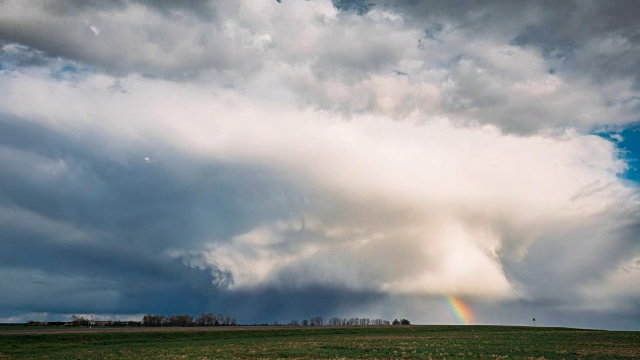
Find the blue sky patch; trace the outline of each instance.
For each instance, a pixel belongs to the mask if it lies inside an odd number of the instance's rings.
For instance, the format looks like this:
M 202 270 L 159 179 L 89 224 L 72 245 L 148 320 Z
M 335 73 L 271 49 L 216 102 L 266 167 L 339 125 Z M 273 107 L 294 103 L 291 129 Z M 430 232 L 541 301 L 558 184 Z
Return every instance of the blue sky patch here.
M 637 182 L 640 182 L 640 123 L 628 127 L 621 131 L 613 132 L 597 133 L 601 136 L 616 141 L 619 149 L 622 150 L 624 159 L 628 162 L 629 167 L 623 176 L 627 179 Z
M 53 67 L 51 70 L 51 76 L 56 79 L 61 80 L 76 80 L 80 79 L 84 77 L 91 72 L 89 68 L 75 64 L 66 62 L 57 67 Z

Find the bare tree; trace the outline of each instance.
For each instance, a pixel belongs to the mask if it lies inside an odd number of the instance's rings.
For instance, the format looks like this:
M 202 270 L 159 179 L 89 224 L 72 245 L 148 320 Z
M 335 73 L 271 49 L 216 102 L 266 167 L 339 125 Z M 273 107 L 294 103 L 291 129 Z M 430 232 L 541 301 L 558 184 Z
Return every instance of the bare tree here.
M 322 316 L 317 316 L 310 319 L 310 325 L 313 326 L 323 326 L 324 324 L 324 320 Z
M 89 324 L 89 320 L 83 317 L 84 316 L 73 315 L 71 316 L 74 326 L 88 326 Z
M 200 317 L 196 319 L 196 325 L 201 326 L 213 326 L 215 322 L 214 318 L 215 318 L 214 314 L 212 313 L 202 313 Z
M 161 315 L 156 315 L 148 314 L 143 317 L 143 326 L 151 326 L 155 327 L 164 325 L 165 323 L 165 317 Z
M 192 326 L 193 322 L 193 316 L 185 314 L 180 314 L 182 315 L 177 315 L 172 317 L 173 324 L 171 325 L 175 326 L 179 326 L 183 327 Z

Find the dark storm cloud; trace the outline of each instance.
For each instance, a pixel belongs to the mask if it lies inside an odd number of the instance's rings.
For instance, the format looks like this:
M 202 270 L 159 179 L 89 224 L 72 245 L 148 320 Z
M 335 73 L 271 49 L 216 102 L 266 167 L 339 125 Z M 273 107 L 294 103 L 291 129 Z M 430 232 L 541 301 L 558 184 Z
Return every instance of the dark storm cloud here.
M 530 294 L 537 298 L 555 299 L 557 305 L 571 306 L 575 305 L 577 289 L 573 286 L 577 283 L 586 284 L 603 280 L 618 268 L 619 264 L 629 258 L 629 254 L 636 253 L 640 247 L 640 239 L 631 234 L 638 228 L 637 212 L 633 211 L 629 212 L 619 211 L 613 219 L 629 219 L 623 224 L 612 225 L 610 220 L 601 221 L 594 218 L 588 226 L 578 227 L 572 231 L 564 228 L 561 233 L 552 232 L 540 238 L 529 248 L 526 258 L 522 259 L 516 259 L 505 257 L 504 262 L 505 267 L 513 280 L 530 288 Z M 556 241 L 561 236 L 563 241 Z M 551 277 L 554 281 L 550 282 Z
M 354 309 L 360 308 L 365 304 L 375 303 L 385 299 L 387 295 L 375 292 L 365 291 L 355 291 L 341 287 L 321 286 L 310 286 L 305 288 L 281 290 L 270 288 L 255 289 L 248 291 L 241 291 L 226 293 L 216 299 L 213 306 L 217 308 L 230 309 L 240 315 L 242 321 L 260 323 L 286 322 L 296 320 L 308 319 L 318 315 L 326 317 L 337 316 L 354 316 Z M 369 314 L 366 316 L 375 316 L 378 314 Z
M 5 315 L 47 312 L 55 320 L 57 314 L 97 312 L 125 314 L 154 313 L 198 313 L 204 311 L 217 311 L 238 316 L 242 322 L 268 322 L 307 318 L 311 316 L 348 313 L 348 309 L 382 298 L 382 294 L 323 286 L 314 286 L 280 290 L 268 287 L 231 291 L 226 288 L 233 280 L 233 275 L 205 262 L 183 257 L 167 257 L 167 252 L 176 249 L 198 252 L 206 244 L 226 241 L 260 223 L 268 223 L 291 216 L 291 209 L 301 208 L 300 196 L 276 175 L 262 169 L 228 164 L 203 164 L 166 150 L 145 149 L 158 155 L 146 162 L 142 155 L 120 162 L 103 157 L 98 139 L 78 138 L 4 114 L 0 119 L 0 156 L 3 166 L 0 170 L 0 205 L 2 236 L 0 243 L 0 282 L 5 294 L 0 302 Z
M 179 241 L 186 242 L 203 235 L 199 230 L 215 238 L 224 238 L 243 230 L 237 221 L 248 218 L 279 217 L 286 207 L 286 189 L 273 181 L 266 171 L 234 165 L 199 164 L 197 160 L 188 160 L 174 154 L 159 152 L 158 156 L 169 155 L 155 163 L 144 159 L 155 149 L 141 149 L 139 154 L 131 154 L 124 164 L 102 156 L 98 139 L 85 140 L 58 134 L 49 129 L 14 120 L 1 122 L 0 142 L 3 146 L 5 164 L 2 178 L 6 200 L 26 209 L 38 209 L 46 217 L 61 221 L 76 221 L 104 231 L 124 227 L 131 236 L 131 241 L 136 241 L 138 231 L 159 241 L 177 241 L 182 231 L 188 231 Z M 162 229 L 164 224 L 173 226 L 177 225 L 185 229 Z M 151 227 L 150 219 L 165 219 Z M 245 179 L 248 183 L 238 183 L 237 179 Z M 103 208 L 96 204 L 107 204 Z
M 590 328 L 616 330 L 637 330 L 640 319 L 640 313 L 637 309 L 639 304 L 635 299 L 633 303 L 635 307 L 631 312 L 627 310 L 602 312 L 591 309 L 581 309 L 575 304 L 560 304 L 552 298 L 547 299 L 524 300 L 500 303 L 500 305 L 478 302 L 474 303 L 474 310 L 483 316 L 482 323 L 493 324 L 504 321 L 510 324 L 525 326 L 565 327 L 569 324 L 576 328 Z M 536 321 L 534 325 L 533 321 L 534 317 Z
M 155 162 L 144 161 L 142 154 L 125 164 L 102 158 L 94 142 L 69 137 L 64 134 L 5 115 L 0 120 L 0 155 L 3 165 L 0 171 L 0 208 L 3 215 L 0 260 L 5 292 L 3 308 L 19 312 L 112 312 L 128 313 L 151 312 L 197 312 L 211 309 L 212 305 L 230 307 L 234 303 L 213 280 L 225 275 L 213 266 L 195 267 L 178 259 L 166 258 L 166 251 L 176 248 L 198 250 L 206 243 L 224 241 L 247 230 L 253 224 L 288 216 L 297 199 L 274 175 L 259 169 L 220 164 L 196 164 L 173 153 Z M 55 301 L 41 295 L 57 293 L 56 289 L 63 289 L 69 294 Z M 251 291 L 231 296 L 252 299 Z

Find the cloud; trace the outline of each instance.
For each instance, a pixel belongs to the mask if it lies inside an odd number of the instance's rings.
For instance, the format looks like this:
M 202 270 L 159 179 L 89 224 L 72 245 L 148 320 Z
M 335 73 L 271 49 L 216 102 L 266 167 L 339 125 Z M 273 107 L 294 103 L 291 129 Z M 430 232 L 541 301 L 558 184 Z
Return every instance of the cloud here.
M 92 32 L 93 32 L 96 37 L 99 35 L 100 31 L 98 28 L 92 25 L 90 26 L 89 27 Z
M 422 314 L 419 304 L 437 305 L 443 295 L 463 296 L 485 312 L 476 317 L 483 322 L 514 321 L 517 310 L 544 309 L 558 314 L 574 303 L 579 311 L 620 309 L 636 320 L 633 264 L 637 257 L 638 186 L 621 177 L 630 166 L 618 147 L 620 139 L 593 135 L 594 130 L 625 126 L 637 120 L 637 80 L 621 76 L 631 71 L 632 61 L 601 77 L 592 76 L 595 54 L 634 54 L 636 41 L 622 22 L 619 28 L 601 18 L 603 30 L 589 24 L 592 37 L 583 37 L 558 23 L 547 6 L 493 3 L 482 5 L 403 3 L 354 11 L 328 1 L 196 2 L 178 7 L 153 2 L 67 3 L 62 8 L 6 0 L 0 20 L 1 59 L 0 93 L 0 185 L 5 191 L 0 198 L 2 274 L 13 295 L 5 300 L 6 318 L 17 313 L 114 313 L 236 311 L 242 321 L 272 321 L 269 316 L 351 315 L 413 316 L 416 321 L 448 321 L 440 314 Z M 536 31 L 546 23 L 566 32 L 561 39 L 547 40 Z M 33 294 L 44 294 L 57 300 L 48 305 Z M 501 318 L 496 309 L 504 306 L 512 312 Z M 408 315 L 387 308 L 405 308 Z
M 617 269 L 608 271 L 604 278 L 585 285 L 580 289 L 584 298 L 583 302 L 579 306 L 588 310 L 604 313 L 609 312 L 615 312 L 622 313 L 635 311 L 637 307 L 638 289 L 636 285 L 640 276 L 640 270 L 639 263 L 640 259 L 636 258 L 619 265 Z
M 488 98 L 504 102 L 490 105 L 486 110 L 513 109 L 509 114 L 474 114 L 481 121 L 495 123 L 505 130 L 520 133 L 570 125 L 587 131 L 594 127 L 618 126 L 637 121 L 638 105 L 637 101 L 638 77 L 633 69 L 637 66 L 638 38 L 631 19 L 638 15 L 638 8 L 630 0 L 610 4 L 595 2 L 565 2 L 557 4 L 544 4 L 536 1 L 517 4 L 496 1 L 480 4 L 469 4 L 461 2 L 414 1 L 398 1 L 388 8 L 402 14 L 406 22 L 426 29 L 423 44 L 437 43 L 439 47 L 430 52 L 451 57 L 460 56 L 473 65 L 478 80 L 471 79 L 473 84 L 482 79 L 492 79 L 479 85 L 491 94 L 495 88 L 505 91 Z M 521 106 L 544 108 L 538 115 L 533 108 L 524 109 L 513 103 L 514 98 L 508 88 L 514 84 L 516 92 L 525 88 L 538 89 L 536 97 L 516 95 L 519 100 L 524 100 Z M 485 97 L 476 95 L 463 97 L 463 106 L 475 105 Z M 466 87 L 469 78 L 465 77 L 462 86 Z M 546 87 L 548 96 L 540 97 Z M 565 111 L 560 110 L 559 106 L 567 106 Z M 587 92 L 578 95 L 575 90 Z M 512 122 L 514 116 L 521 121 Z M 570 101 L 571 93 L 577 96 Z M 380 0 L 379 5 L 388 3 Z M 481 102 L 479 109 L 484 110 Z
M 68 6 L 67 11 L 51 12 L 47 4 L 29 4 L 22 2 L 6 1 L 4 8 L 0 37 L 12 42 L 18 42 L 41 50 L 53 57 L 58 56 L 97 65 L 115 73 L 139 72 L 150 75 L 185 76 L 202 67 L 224 69 L 240 62 L 240 58 L 251 55 L 224 34 L 225 30 L 216 24 L 204 23 L 192 12 L 179 9 L 166 13 L 143 3 L 131 3 L 127 5 L 97 10 L 91 7 Z M 165 16 L 176 20 L 170 28 L 165 26 Z M 224 52 L 214 50 L 224 48 Z
M 21 97 L 21 90 L 37 99 L 40 89 L 47 89 L 49 102 L 38 108 L 15 108 L 15 115 L 34 119 L 50 117 L 74 99 L 78 109 L 91 108 L 94 101 L 110 93 L 110 110 L 102 112 L 99 121 L 87 121 L 82 113 L 65 119 L 57 116 L 53 129 L 73 127 L 78 148 L 91 146 L 82 140 L 97 132 L 103 144 L 118 142 L 118 152 L 108 151 L 109 157 L 83 171 L 75 169 L 80 160 L 41 159 L 20 161 L 33 164 L 11 174 L 22 178 L 42 168 L 41 187 L 51 187 L 51 181 L 66 183 L 75 178 L 81 184 L 96 177 L 86 191 L 95 194 L 98 185 L 117 188 L 103 190 L 117 208 L 134 207 L 131 214 L 113 214 L 111 221 L 121 222 L 127 240 L 165 260 L 210 273 L 209 286 L 232 290 L 272 287 L 283 290 L 320 285 L 370 292 L 421 295 L 454 294 L 503 298 L 524 296 L 528 290 L 509 276 L 502 260 L 519 261 L 536 238 L 555 233 L 567 223 L 578 224 L 611 211 L 611 207 L 626 203 L 634 191 L 616 178 L 626 165 L 616 157 L 614 144 L 598 136 L 567 134 L 561 138 L 505 136 L 493 127 L 459 128 L 447 122 L 401 123 L 365 116 L 337 122 L 322 113 L 288 110 L 232 93 L 226 98 L 203 95 L 199 89 L 182 91 L 172 83 L 134 78 L 123 81 L 124 87 L 139 89 L 122 95 L 109 92 L 109 82 L 90 77 L 72 86 L 52 80 L 15 78 L 9 82 L 12 96 Z M 239 189 L 227 195 L 230 202 L 197 204 L 194 198 L 217 199 L 217 190 L 208 197 L 201 192 L 213 182 L 193 172 L 205 164 L 220 162 L 243 163 L 250 169 L 264 168 L 270 175 L 266 194 L 257 190 L 255 180 L 247 183 L 243 173 L 231 172 L 221 185 Z M 162 154 L 160 173 L 136 167 L 138 148 L 146 148 Z M 243 204 L 239 194 L 251 189 L 246 205 L 259 210 L 254 216 L 239 208 L 230 230 L 221 232 L 215 227 L 229 221 L 230 204 Z M 171 109 L 190 104 L 189 122 L 175 123 Z M 207 225 L 175 215 L 189 208 L 214 222 Z M 196 234 L 182 233 L 189 222 L 202 228 Z M 100 168 L 118 168 L 118 181 Z M 124 111 L 137 112 L 136 119 L 120 117 Z M 157 225 L 160 218 L 172 219 L 167 228 Z M 185 156 L 199 159 L 197 164 L 185 165 Z M 105 218 L 96 226 L 108 227 Z M 259 208 L 270 207 L 269 216 Z M 192 190 L 180 190 L 189 183 Z M 293 199 L 282 203 L 281 197 Z
M 284 74 L 276 80 L 292 83 L 283 96 L 295 97 L 303 104 L 346 113 L 381 112 L 399 119 L 418 111 L 430 116 L 443 116 L 467 123 L 478 122 L 497 125 L 504 131 L 523 134 L 573 127 L 586 131 L 602 127 L 623 125 L 637 120 L 637 80 L 634 75 L 637 42 L 625 21 L 615 27 L 606 16 L 594 18 L 591 11 L 580 4 L 563 5 L 554 10 L 535 3 L 524 5 L 495 3 L 485 7 L 403 2 L 391 7 L 376 6 L 363 13 L 341 12 L 326 1 L 314 1 L 308 4 L 266 2 L 200 3 L 182 7 L 169 7 L 141 2 L 104 8 L 68 6 L 65 11 L 51 13 L 48 5 L 29 6 L 22 2 L 8 2 L 0 37 L 37 48 L 52 56 L 61 56 L 95 65 L 117 74 L 139 73 L 170 78 L 213 78 L 229 86 L 255 88 L 249 83 L 275 81 L 268 74 Z M 563 39 L 549 39 L 535 29 L 552 28 L 564 33 Z M 589 24 L 587 32 L 601 31 L 586 39 L 573 23 Z M 569 22 L 560 22 L 555 14 L 576 10 Z M 610 12 L 617 17 L 628 9 L 619 3 Z M 612 74 L 594 78 L 603 68 Z M 97 40 L 94 31 L 85 31 L 91 27 L 101 30 Z M 197 16 L 198 12 L 212 14 L 213 18 Z M 570 42 L 575 47 L 567 49 L 563 42 Z M 398 76 L 394 71 L 400 71 L 407 76 Z

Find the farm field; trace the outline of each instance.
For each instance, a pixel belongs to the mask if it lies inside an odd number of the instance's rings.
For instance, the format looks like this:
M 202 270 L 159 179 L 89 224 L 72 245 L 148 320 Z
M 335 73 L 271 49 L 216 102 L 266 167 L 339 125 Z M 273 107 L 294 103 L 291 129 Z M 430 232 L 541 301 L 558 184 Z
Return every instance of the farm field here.
M 173 329 L 141 329 L 117 331 L 113 329 L 65 333 L 9 333 L 0 331 L 0 359 L 431 359 L 640 359 L 640 332 L 585 330 L 560 328 L 483 326 L 404 326 L 400 327 L 278 328 L 259 328 L 241 327 L 230 329 L 205 330 L 201 328 Z

